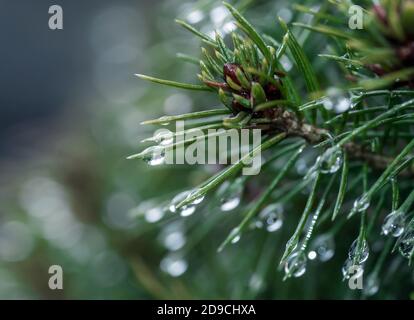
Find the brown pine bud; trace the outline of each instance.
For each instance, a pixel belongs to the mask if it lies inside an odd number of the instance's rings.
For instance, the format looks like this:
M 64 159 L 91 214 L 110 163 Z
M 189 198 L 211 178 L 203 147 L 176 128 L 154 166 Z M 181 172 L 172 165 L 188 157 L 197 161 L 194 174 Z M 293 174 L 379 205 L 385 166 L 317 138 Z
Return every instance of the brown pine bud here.
M 240 85 L 240 83 L 237 77 L 236 71 L 241 67 L 237 64 L 227 63 L 225 65 L 224 63 L 223 69 L 224 79 L 227 79 L 228 76 L 232 81 L 238 85 Z

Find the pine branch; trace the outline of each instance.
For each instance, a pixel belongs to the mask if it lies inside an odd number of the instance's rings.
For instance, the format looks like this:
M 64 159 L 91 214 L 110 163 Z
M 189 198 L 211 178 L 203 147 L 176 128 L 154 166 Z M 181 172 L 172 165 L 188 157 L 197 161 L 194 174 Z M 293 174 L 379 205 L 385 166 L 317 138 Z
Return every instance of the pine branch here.
M 329 130 L 315 126 L 298 119 L 295 113 L 279 108 L 274 110 L 273 119 L 269 120 L 269 123 L 263 124 L 252 125 L 251 128 L 259 128 L 267 131 L 284 132 L 289 136 L 296 137 L 300 137 L 306 140 L 310 145 L 316 145 L 325 141 L 330 135 Z M 386 169 L 393 160 L 393 158 L 372 152 L 359 144 L 354 142 L 348 142 L 343 145 L 343 148 L 350 158 L 354 160 L 361 160 L 367 163 L 373 168 L 380 170 Z M 405 176 L 410 176 L 414 175 L 414 168 L 408 168 L 400 173 Z
M 354 206 L 347 218 L 359 213 L 359 232 L 350 249 L 343 270 L 344 278 L 349 277 L 349 267 L 353 265 L 363 266 L 369 255 L 368 241 L 372 240 L 374 227 L 387 203 L 384 198 L 392 184 L 392 212 L 384 223 L 382 229 L 397 225 L 406 232 L 400 235 L 396 245 L 404 257 L 412 259 L 414 250 L 411 246 L 414 218 L 406 225 L 407 212 L 414 202 L 410 182 L 414 174 L 414 142 L 412 133 L 414 100 L 412 88 L 414 84 L 412 59 L 414 48 L 398 20 L 400 12 L 394 11 L 385 16 L 388 26 L 374 24 L 375 12 L 367 11 L 372 19 L 367 27 L 369 36 L 342 27 L 340 19 L 323 6 L 319 11 L 297 5 L 296 10 L 317 17 L 311 26 L 298 23 L 292 24 L 306 29 L 306 38 L 313 31 L 334 37 L 336 47 L 329 46 L 331 53 L 318 55 L 341 64 L 345 79 L 352 80 L 351 84 L 342 83 L 332 88 L 322 89 L 324 73 L 315 68 L 315 61 L 306 52 L 287 25 L 280 18 L 280 23 L 285 34 L 281 41 L 268 35 L 263 36 L 238 10 L 226 3 L 225 4 L 244 36 L 234 32 L 225 40 L 218 32 L 214 39 L 180 20 L 182 26 L 193 33 L 209 46 L 202 49 L 202 57 L 199 62 L 200 70 L 198 77 L 202 84 L 194 85 L 142 76 L 146 80 L 184 89 L 208 91 L 215 94 L 227 109 L 204 111 L 147 121 L 146 124 L 165 124 L 172 121 L 198 119 L 200 131 L 212 128 L 261 129 L 266 139 L 259 148 L 250 152 L 249 157 L 258 151 L 273 148 L 265 167 L 283 157 L 284 164 L 266 187 L 261 188 L 259 195 L 219 247 L 220 252 L 227 244 L 237 242 L 243 233 L 249 231 L 254 221 L 263 214 L 265 204 L 273 200 L 282 203 L 295 201 L 307 185 L 313 184 L 294 232 L 287 244 L 281 262 L 285 264 L 285 275 L 298 277 L 305 273 L 308 247 L 315 228 L 335 220 L 350 196 Z M 175 210 L 193 209 L 212 190 L 233 180 L 243 166 L 242 160 L 227 167 L 172 204 Z M 322 149 L 313 166 L 309 166 L 302 181 L 294 172 L 293 167 L 301 158 L 304 144 Z M 404 195 L 409 194 L 402 206 L 398 207 L 400 193 L 395 181 L 397 177 L 404 178 Z M 342 215 L 342 219 L 326 233 L 331 237 L 346 223 L 346 215 Z M 349 3 L 335 1 L 334 6 L 343 14 L 348 15 Z M 293 61 L 297 67 L 287 73 L 281 62 L 283 57 Z M 195 64 L 198 59 L 180 54 L 182 60 Z M 373 210 L 369 209 L 370 201 L 379 197 L 378 206 Z M 132 157 L 145 157 L 154 150 L 150 148 Z M 331 188 L 339 184 L 338 194 L 332 196 Z M 174 148 L 178 144 L 171 143 L 167 146 L 156 146 L 163 149 Z M 287 145 L 293 140 L 288 138 L 301 138 L 298 144 Z M 159 136 L 144 140 L 156 142 Z M 284 178 L 288 182 L 277 190 Z M 190 139 L 180 143 L 185 144 L 195 141 Z M 226 40 L 232 40 L 231 48 Z M 376 169 L 380 174 L 371 174 Z M 341 175 L 336 173 L 342 167 Z M 320 24 L 323 19 L 327 24 Z

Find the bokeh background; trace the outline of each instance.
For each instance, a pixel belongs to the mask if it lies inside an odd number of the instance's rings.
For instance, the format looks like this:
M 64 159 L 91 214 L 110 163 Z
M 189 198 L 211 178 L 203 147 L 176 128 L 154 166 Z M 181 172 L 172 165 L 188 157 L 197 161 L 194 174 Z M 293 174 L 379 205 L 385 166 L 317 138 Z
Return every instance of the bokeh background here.
M 134 78 L 135 72 L 159 74 L 194 81 L 196 67 L 190 73 L 175 57 L 176 51 L 197 52 L 200 44 L 174 24 L 174 18 L 179 15 L 192 23 L 204 22 L 208 28 L 222 27 L 226 18 L 223 6 L 209 15 L 199 10 L 206 6 L 213 10 L 217 5 L 208 1 L 90 0 L 86 1 L 0 0 L 0 37 L 2 41 L 0 83 L 0 244 L 0 298 L 10 299 L 29 298 L 72 298 L 103 299 L 195 297 L 178 278 L 187 270 L 187 261 L 167 254 L 181 248 L 186 241 L 181 225 L 167 223 L 168 228 L 150 223 L 158 221 L 157 212 L 143 220 L 133 212 L 141 205 L 148 209 L 148 199 L 167 199 L 191 180 L 200 180 L 188 173 L 188 168 L 162 168 L 149 171 L 145 164 L 126 161 L 126 156 L 137 151 L 141 139 L 152 133 L 153 128 L 142 128 L 139 122 L 155 116 L 185 112 L 195 109 L 196 100 L 186 94 L 163 88 L 155 88 Z M 55 264 L 62 266 L 64 273 L 64 290 L 51 291 L 48 286 L 48 267 Z M 48 28 L 49 6 L 59 4 L 63 9 L 64 29 L 53 31 Z
M 149 114 L 159 112 L 163 109 L 168 92 L 156 95 L 157 100 L 146 98 L 147 88 L 132 75 L 138 71 L 149 72 L 158 53 L 162 57 L 173 51 L 180 39 L 172 40 L 165 46 L 159 44 L 174 27 L 170 4 L 159 1 L 113 1 L 103 0 L 73 1 L 2 1 L 0 3 L 1 74 L 0 115 L 0 195 L 0 298 L 138 298 L 151 296 L 137 281 L 130 264 L 126 259 L 129 252 L 150 251 L 141 240 L 134 244 L 125 241 L 125 233 L 137 227 L 136 221 L 128 216 L 128 211 L 138 205 L 150 193 L 157 189 L 156 181 L 149 187 L 141 166 L 125 160 L 126 155 L 137 148 L 140 136 L 140 122 Z M 53 264 L 61 265 L 64 271 L 64 290 L 59 292 L 48 289 L 48 267 Z M 48 7 L 54 4 L 62 5 L 64 17 L 64 30 L 53 31 L 48 28 Z
M 340 268 L 345 256 L 322 266 L 318 264 L 309 266 L 309 276 L 282 283 L 283 273 L 277 270 L 277 262 L 293 224 L 279 235 L 260 232 L 249 234 L 239 243 L 220 254 L 216 253 L 217 246 L 240 217 L 239 213 L 222 213 L 215 201 L 209 201 L 196 215 L 184 220 L 161 211 L 174 195 L 206 179 L 217 169 L 213 167 L 183 166 L 148 167 L 145 163 L 126 160 L 126 156 L 141 150 L 140 140 L 153 134 L 154 128 L 141 126 L 139 122 L 166 114 L 177 114 L 210 107 L 218 102 L 215 98 L 204 94 L 190 93 L 145 83 L 134 77 L 134 73 L 143 73 L 186 82 L 196 82 L 198 67 L 184 63 L 175 56 L 179 52 L 199 56 L 200 42 L 173 22 L 177 16 L 208 33 L 218 30 L 224 35 L 235 27 L 220 1 L 160 0 L 58 0 L 0 0 L 0 171 L 0 299 L 131 299 L 176 298 L 337 298 L 355 296 L 341 282 Z M 281 35 L 274 21 L 278 14 L 288 22 L 296 17 L 287 1 L 243 1 L 236 1 L 240 7 L 254 7 L 247 16 L 261 29 L 276 37 Z M 48 7 L 54 4 L 62 5 L 64 17 L 64 30 L 53 31 L 48 28 Z M 48 268 L 52 265 L 61 265 L 64 273 L 64 290 L 50 290 L 48 286 Z M 322 51 L 326 43 L 321 39 L 306 48 L 311 56 Z M 338 75 L 333 67 L 324 73 L 324 80 L 334 83 Z M 345 253 L 355 234 L 350 233 L 342 249 L 338 243 L 338 251 Z M 408 287 L 396 294 L 406 298 L 412 290 Z M 290 61 L 282 61 L 287 71 L 292 67 Z M 260 181 L 249 187 L 261 189 Z

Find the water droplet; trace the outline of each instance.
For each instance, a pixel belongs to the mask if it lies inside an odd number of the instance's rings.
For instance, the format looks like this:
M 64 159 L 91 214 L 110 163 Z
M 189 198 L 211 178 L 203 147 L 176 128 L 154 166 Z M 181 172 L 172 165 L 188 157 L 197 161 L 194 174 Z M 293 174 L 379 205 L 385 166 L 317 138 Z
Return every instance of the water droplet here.
M 267 231 L 270 232 L 274 232 L 278 230 L 282 227 L 283 223 L 283 207 L 281 204 L 275 203 L 267 206 L 260 212 L 259 217 L 261 224 L 259 225 L 264 225 Z
M 350 70 L 355 71 L 362 69 L 362 67 L 358 65 L 351 63 L 347 61 L 345 63 L 345 67 Z M 347 59 L 352 59 L 352 58 L 349 53 L 345 53 L 347 54 L 342 55 L 342 58 Z
M 195 206 L 183 206 L 180 210 L 180 215 L 183 217 L 187 217 L 191 215 L 195 212 Z
M 351 98 L 346 95 L 343 91 L 336 88 L 329 88 L 327 91 L 327 95 L 323 102 L 323 106 L 328 110 L 332 110 L 337 113 L 342 113 L 347 111 L 353 107 Z
M 230 22 L 225 23 L 222 28 L 223 33 L 226 34 L 230 33 L 236 30 L 237 29 L 237 25 L 232 21 L 228 21 Z
M 360 277 L 363 274 L 364 270 L 362 266 L 354 263 L 352 259 L 348 258 L 343 265 L 342 270 L 342 272 L 344 279 L 348 279 L 352 276 L 354 276 L 356 278 Z
M 169 254 L 161 260 L 160 265 L 161 270 L 162 270 L 167 273 L 174 277 L 178 277 L 185 273 L 188 267 L 188 265 L 187 261 L 182 258 L 181 255 L 175 254 Z
M 204 13 L 200 10 L 196 9 L 198 10 L 194 10 L 189 13 L 186 18 L 187 20 L 190 24 L 194 24 L 198 23 L 204 19 Z
M 356 239 L 352 244 L 349 250 L 349 251 L 348 255 L 350 260 L 357 264 L 361 264 L 365 262 L 368 259 L 369 255 L 369 247 L 367 242 L 364 238 L 359 244 L 359 239 Z
M 170 123 L 167 116 L 164 116 L 159 118 L 160 122 L 161 125 L 166 126 L 170 124 Z
M 366 284 L 364 286 L 363 290 L 364 294 L 368 296 L 372 296 L 376 294 L 378 292 L 380 283 L 379 284 L 379 280 L 376 274 L 372 273 L 374 274 L 370 274 L 367 278 Z
M 158 146 L 151 146 L 143 151 L 142 153 L 144 154 L 143 159 L 147 163 L 152 166 L 162 165 L 165 161 L 165 151 L 164 147 Z
M 344 263 L 342 268 L 342 272 L 344 279 L 349 279 L 350 277 L 350 270 L 349 270 L 350 268 L 353 264 L 352 260 L 351 260 L 348 258 Z
M 171 145 L 174 141 L 174 134 L 170 131 L 165 129 L 165 131 L 160 131 L 155 134 L 151 139 L 153 141 L 160 144 L 160 146 L 164 146 Z
M 240 229 L 236 227 L 237 228 L 234 228 L 231 232 L 229 236 L 230 237 L 232 238 L 231 243 L 234 244 L 235 244 L 240 241 L 241 238 Z
M 219 27 L 222 24 L 229 14 L 228 10 L 223 6 L 221 5 L 216 7 L 211 10 L 210 15 L 211 20 L 215 26 Z
M 303 251 L 299 251 L 292 253 L 287 259 L 284 270 L 285 270 L 285 275 L 288 276 L 301 277 L 306 271 L 307 260 L 306 255 Z
M 305 180 L 309 179 L 313 179 L 316 177 L 316 173 L 319 171 L 324 174 L 332 174 L 338 171 L 342 165 L 343 159 L 343 153 L 341 148 L 336 147 L 332 147 L 327 149 L 324 153 L 317 158 L 315 163 L 308 171 L 304 178 Z
M 290 9 L 286 8 L 282 8 L 277 12 L 277 16 L 282 18 L 286 23 L 288 23 L 292 20 L 293 14 L 293 13 Z
M 334 256 L 335 250 L 335 243 L 333 237 L 329 234 L 325 234 L 318 236 L 312 243 L 310 247 L 310 249 L 316 254 L 315 258 L 318 258 L 319 261 L 324 262 L 325 262 L 329 260 Z
M 341 149 L 337 147 L 332 147 L 328 149 L 317 159 L 317 163 L 319 163 L 319 166 L 321 173 L 328 174 L 332 174 L 338 171 L 340 168 L 342 164 L 343 158 L 343 154 Z
M 317 174 L 318 168 L 315 163 L 315 165 L 314 166 L 310 168 L 304 177 L 304 180 L 313 180 L 315 179 Z
M 168 233 L 164 235 L 163 243 L 166 248 L 171 251 L 176 251 L 180 249 L 185 245 L 186 241 L 186 239 L 184 235 L 181 231 L 176 230 Z
M 194 206 L 199 204 L 203 201 L 205 196 L 203 195 L 201 195 L 194 199 L 189 205 L 194 205 Z M 194 195 L 199 193 L 200 189 L 194 189 L 188 194 L 187 199 L 190 198 L 192 198 Z
M 403 213 L 398 211 L 395 211 L 386 216 L 386 217 L 382 226 L 382 233 L 387 236 L 387 235 L 391 235 L 394 237 L 399 237 L 404 232 L 405 224 L 405 218 Z
M 231 241 L 232 244 L 235 244 L 239 242 L 241 238 L 241 235 L 239 234 L 237 234 Z
M 291 252 L 296 249 L 298 245 L 298 241 L 295 237 L 291 237 L 287 242 L 285 246 L 286 250 L 288 249 Z
M 313 260 L 317 258 L 317 254 L 315 250 L 314 252 L 313 250 L 309 252 L 308 255 L 309 260 Z
M 411 258 L 414 252 L 414 231 L 409 231 L 404 234 L 401 240 L 398 248 L 401 255 L 406 258 Z
M 361 197 L 356 200 L 355 201 L 352 209 L 351 214 L 359 212 L 362 212 L 368 209 L 370 205 L 370 200 L 368 196 L 364 194 Z
M 235 244 L 240 241 L 241 237 L 242 236 L 238 235 L 232 239 L 231 243 L 234 244 Z
M 200 197 L 196 199 L 191 203 L 183 206 L 181 207 L 177 210 L 177 205 L 194 194 L 193 191 L 184 191 L 175 196 L 171 202 L 169 209 L 172 213 L 174 213 L 178 212 L 182 217 L 186 217 L 191 215 L 195 212 L 197 204 L 201 203 L 204 198 L 204 196 Z
M 226 199 L 223 199 L 220 208 L 223 211 L 230 211 L 236 208 L 240 203 L 240 197 L 235 196 L 235 197 L 230 198 Z
M 244 179 L 240 178 L 237 178 L 232 184 L 228 184 L 223 186 L 223 190 L 221 191 L 220 200 L 221 203 L 220 208 L 223 211 L 229 211 L 233 210 L 237 207 L 238 207 L 241 201 L 242 193 L 243 193 L 244 185 L 243 186 Z
M 154 223 L 157 222 L 163 218 L 164 214 L 164 210 L 159 207 L 154 207 L 156 208 L 151 208 L 146 211 L 145 214 L 145 220 L 150 223 Z
M 172 213 L 175 213 L 177 209 L 176 206 L 177 205 L 181 202 L 185 200 L 190 192 L 191 191 L 184 191 L 175 196 L 172 200 L 170 204 L 169 209 Z

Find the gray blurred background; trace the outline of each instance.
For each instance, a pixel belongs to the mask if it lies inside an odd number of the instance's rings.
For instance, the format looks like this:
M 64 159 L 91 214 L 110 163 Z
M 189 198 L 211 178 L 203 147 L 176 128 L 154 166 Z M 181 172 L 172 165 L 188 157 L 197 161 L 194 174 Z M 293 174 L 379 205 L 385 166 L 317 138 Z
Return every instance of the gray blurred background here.
M 148 43 L 147 30 L 151 25 L 151 15 L 155 2 L 143 0 L 136 1 L 128 0 L 49 1 L 43 0 L 21 0 L 13 1 L 1 0 L 0 5 L 0 37 L 2 41 L 0 53 L 1 68 L 0 77 L 1 92 L 0 99 L 0 143 L 1 157 L 15 159 L 24 156 L 27 149 L 31 149 L 55 131 L 56 120 L 66 113 L 83 115 L 89 111 L 87 101 L 93 100 L 112 101 L 133 99 L 129 89 L 135 84 L 131 80 L 134 69 L 139 70 L 144 63 L 143 50 Z M 51 31 L 48 27 L 49 14 L 47 9 L 54 4 L 62 5 L 64 15 L 64 30 Z M 76 126 L 80 123 L 72 122 L 70 126 Z

